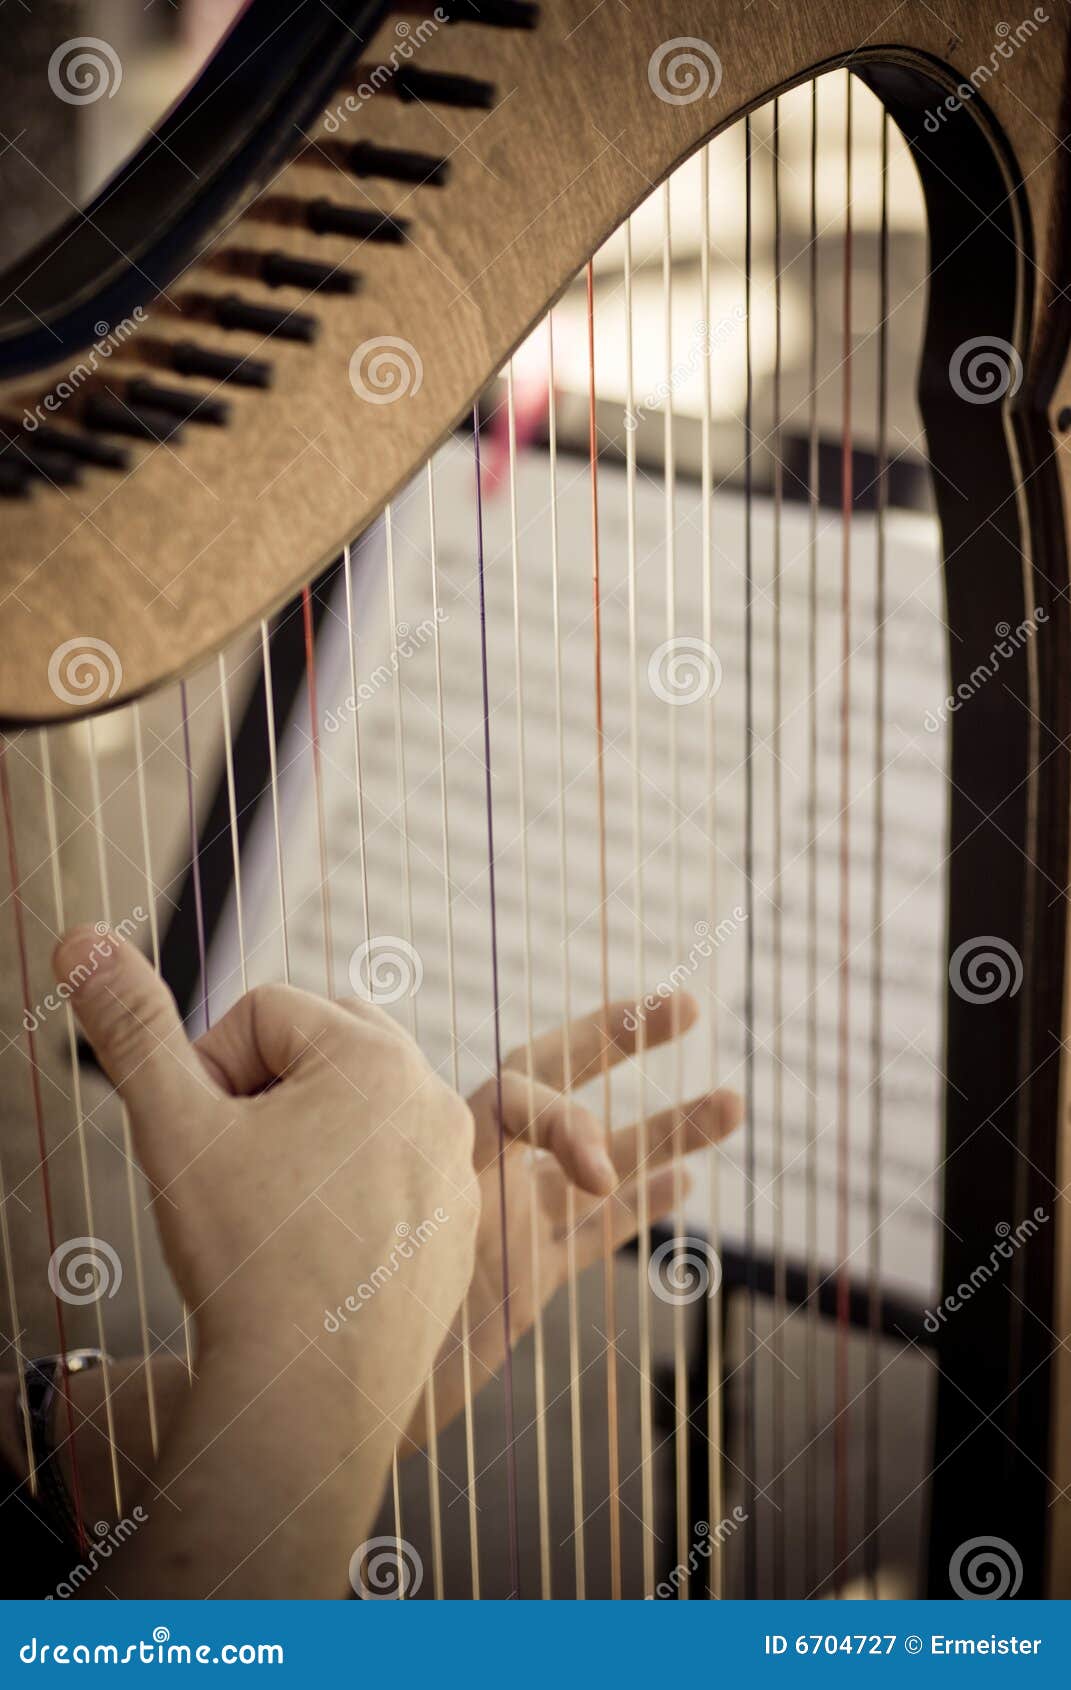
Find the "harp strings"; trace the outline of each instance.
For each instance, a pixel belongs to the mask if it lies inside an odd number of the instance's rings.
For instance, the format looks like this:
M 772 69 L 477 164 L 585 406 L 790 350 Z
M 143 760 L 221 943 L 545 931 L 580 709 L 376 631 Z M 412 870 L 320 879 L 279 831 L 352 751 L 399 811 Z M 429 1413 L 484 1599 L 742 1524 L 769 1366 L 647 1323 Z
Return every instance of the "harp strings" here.
M 644 826 L 642 760 L 639 705 L 638 565 L 636 523 L 636 444 L 634 427 L 625 427 L 630 747 L 634 899 L 633 952 L 634 997 L 640 1005 L 646 992 L 646 920 L 644 886 Z M 643 1538 L 643 1595 L 651 1599 L 655 1588 L 654 1560 L 656 1543 L 651 1375 L 652 1371 L 651 1303 L 647 1275 L 641 1271 L 638 1280 L 641 1506 Z M 632 219 L 625 224 L 624 273 L 626 417 L 629 422 L 635 418 L 634 325 Z M 645 1048 L 645 1020 L 641 1014 L 637 1019 L 635 1064 L 636 1108 L 640 1168 L 645 1171 L 649 1152 L 647 1125 L 649 1087 Z M 651 1255 L 651 1223 L 647 1179 L 640 1177 L 637 1194 L 639 1261 L 646 1264 Z
M 704 355 L 702 364 L 701 481 L 702 633 L 707 652 L 714 650 L 716 600 L 715 595 L 713 529 L 713 398 L 711 278 L 710 149 L 707 145 L 700 157 L 700 281 Z M 706 1298 L 708 1524 L 711 1544 L 709 1594 L 716 1600 L 723 1595 L 722 1549 L 718 1525 L 724 1516 L 724 1478 L 722 1464 L 722 1307 L 719 1284 Z M 713 697 L 704 706 L 705 818 L 709 920 L 716 921 L 719 899 L 716 792 L 717 774 L 716 708 Z M 708 1070 L 711 1090 L 721 1084 L 717 947 L 711 946 L 708 972 L 710 1065 Z M 721 1240 L 719 1163 L 716 1151 L 710 1151 L 707 1160 L 707 1223 L 709 1244 L 715 1260 L 719 1257 Z M 641 1261 L 649 1257 L 649 1233 L 640 1232 Z M 642 930 L 642 909 L 637 916 L 637 930 Z
M 525 730 L 525 702 L 520 553 L 517 496 L 517 442 L 514 368 L 512 359 L 507 367 L 507 423 L 513 611 L 514 679 L 516 698 L 516 754 L 518 793 L 524 1017 L 528 1115 L 533 1153 L 538 1150 L 533 1063 L 534 1018 L 533 1007 L 531 920 Z M 537 1456 L 537 1512 L 541 1594 L 544 1600 L 552 1596 L 546 1411 L 547 1403 L 544 1323 L 540 1293 L 542 1278 L 540 1227 L 539 1162 L 533 1157 L 533 1191 L 529 1214 L 530 1267 L 533 1285 L 535 1417 Z
M 612 1105 L 609 1064 L 609 902 L 607 864 L 604 699 L 603 687 L 602 598 L 599 515 L 594 266 L 590 260 L 586 269 L 586 286 L 589 400 L 588 421 L 591 501 L 594 705 L 599 907 L 599 975 L 603 1020 L 601 1062 L 602 1102 L 604 1126 L 608 1142 L 612 1131 Z M 617 1310 L 612 1202 L 603 1205 L 603 1315 L 606 1328 L 607 1450 L 611 1598 L 620 1599 L 622 1589 Z
M 756 1191 L 755 968 L 754 752 L 755 748 L 753 459 L 754 455 L 754 370 L 752 318 L 753 202 L 753 127 L 750 115 L 745 118 L 745 254 L 744 277 L 745 303 L 744 543 L 745 638 L 744 789 L 745 967 L 744 998 L 744 1075 L 745 1109 L 744 1135 L 745 1208 L 744 1227 L 746 1321 L 746 1355 L 742 1372 L 744 1471 L 744 1512 L 748 1522 L 744 1593 L 749 1600 L 758 1596 L 758 1539 L 755 1513 L 758 1461 L 757 1432 L 757 1361 L 754 1337 L 757 1315 L 756 1280 L 756 1246 L 754 1200 Z
M 450 1045 L 451 1085 L 460 1092 L 458 1020 L 450 836 L 450 818 L 447 770 L 444 687 L 434 469 L 431 460 L 426 467 L 430 574 L 434 631 L 435 683 L 442 847 L 443 908 L 446 943 L 446 966 Z M 459 1317 L 464 1396 L 464 1425 L 471 1593 L 474 1600 L 480 1599 L 480 1567 L 475 1438 L 473 1411 L 471 1338 L 469 1298 L 463 1300 Z M 437 1438 L 432 1425 L 429 1399 L 429 1455 L 434 1465 L 438 1463 Z
M 569 1027 L 572 1017 L 568 832 L 558 506 L 558 452 L 554 328 L 553 310 L 547 315 L 549 483 L 556 752 L 557 758 L 557 835 L 559 870 L 562 1026 Z M 579 1601 L 586 1597 L 586 1563 L 584 1525 L 583 1436 L 575 1190 L 570 1181 L 566 1193 L 566 1253 L 570 1426 L 575 1594 Z M 572 1089 L 572 1051 L 568 1038 L 563 1043 L 563 1090 L 567 1097 Z
M 782 242 L 780 101 L 773 100 L 771 151 L 773 208 L 774 361 L 772 376 L 773 518 L 772 565 L 773 655 L 771 752 L 772 770 L 772 837 L 771 900 L 773 968 L 772 993 L 772 1117 L 773 1265 L 772 1424 L 773 1597 L 785 1595 L 786 1532 L 785 1513 L 785 1456 L 787 1437 L 787 1367 L 784 1354 L 787 1299 L 784 1211 L 785 1195 L 784 1096 L 784 931 L 782 901 L 783 826 L 782 689 L 782 525 L 783 503 L 782 409 Z
M 876 467 L 875 648 L 873 778 L 873 860 L 871 890 L 870 1125 L 868 1200 L 868 1269 L 869 1287 L 866 1416 L 865 1420 L 866 1474 L 864 1544 L 865 1571 L 871 1597 L 878 1597 L 881 1519 L 881 1443 L 880 1346 L 881 1330 L 881 1248 L 884 1075 L 883 1017 L 885 812 L 886 521 L 888 493 L 889 150 L 889 117 L 884 108 L 881 113 L 878 285 Z
M 264 688 L 266 733 L 269 762 L 269 784 L 275 856 L 280 938 L 283 980 L 288 985 L 291 980 L 291 971 L 286 889 L 279 795 L 279 783 L 273 675 L 269 628 L 266 620 L 262 620 L 260 626 L 261 654 Z
M 224 766 L 227 791 L 228 821 L 234 894 L 235 922 L 242 993 L 248 992 L 248 974 L 243 907 L 241 864 L 241 849 L 236 796 L 233 737 L 229 695 L 229 679 L 224 653 L 218 655 L 218 689 L 220 700 L 224 755 Z M 158 951 L 154 945 L 154 956 L 159 969 Z
M 667 649 L 673 650 L 677 639 L 676 494 L 674 423 L 672 395 L 674 383 L 673 334 L 673 209 L 671 183 L 668 179 L 662 189 L 662 266 L 665 385 L 663 420 L 664 487 L 665 627 Z M 682 1572 L 677 1594 L 685 1600 L 690 1590 L 689 1410 L 687 1306 L 682 1299 L 674 1299 L 672 1310 L 673 1334 L 675 1505 L 677 1563 Z M 667 705 L 667 754 L 669 763 L 671 939 L 675 955 L 684 953 L 681 831 L 683 823 L 679 771 L 679 725 L 676 707 Z M 671 1153 L 675 1241 L 682 1258 L 687 1247 L 682 1146 L 683 1120 L 678 1104 L 683 1092 L 683 1067 L 678 998 L 671 999 L 674 1072 Z
M 92 1239 L 98 1237 L 89 1165 L 86 1126 L 74 1014 L 68 997 L 63 1005 L 71 1081 L 71 1097 L 78 1151 L 87 1234 Z M 59 851 L 59 840 L 48 731 L 41 730 L 38 736 L 56 935 L 65 933 L 67 925 Z M 101 1353 L 101 1373 L 109 1459 L 117 1519 L 123 1516 L 122 1495 L 112 1395 L 111 1362 L 108 1350 L 102 1297 L 94 1300 L 94 1318 L 98 1347 Z M 32 1490 L 36 1495 L 36 1477 L 31 1439 L 27 1438 Z M 14 1298 L 13 1270 L 7 1253 L 5 1208 L 5 1266 Z M 20 1374 L 20 1399 L 25 1411 L 25 1378 Z M 149 887 L 149 908 L 153 910 L 151 877 Z M 0 1189 L 0 1202 L 6 1203 L 6 1197 Z
M 194 773 L 190 739 L 189 703 L 186 681 L 181 681 L 179 686 L 184 766 L 190 848 L 190 862 L 194 899 L 196 940 L 201 988 L 201 1017 L 205 1030 L 211 1025 L 210 1017 L 205 928 L 201 873 L 199 835 Z
M 512 1332 L 507 1199 L 505 1173 L 505 1133 L 502 1103 L 502 1066 L 496 878 L 487 607 L 479 409 L 476 405 L 473 414 L 473 438 L 476 508 L 476 555 L 483 718 L 483 735 L 491 960 L 493 1053 L 499 1133 L 498 1157 L 502 1260 L 502 1311 L 504 1346 L 503 1387 L 506 1448 L 507 1510 L 511 1595 L 520 1595 L 519 1533 L 512 1350 Z
M 853 449 L 852 419 L 853 247 L 853 79 L 850 71 L 845 71 L 845 150 L 841 394 L 841 612 L 838 973 L 837 1100 L 837 1247 L 835 1393 L 835 1564 L 840 1582 L 850 1550 L 850 1379 L 849 1375 L 851 1076 L 850 1019 L 851 963 L 851 817 L 851 720 Z
M 15 832 L 8 762 L 9 743 L 5 735 L 0 741 L 0 803 L 4 816 L 9 880 L 17 957 L 25 1021 L 24 1026 L 41 1184 L 46 1237 L 51 1262 L 58 1250 L 43 1103 L 32 1012 L 33 997 L 30 977 L 24 906 Z M 82 1501 L 81 1477 L 73 1405 L 69 1389 L 69 1372 L 65 1358 L 59 1369 L 59 1391 L 63 1404 L 71 1460 L 72 1496 L 79 1547 L 84 1549 L 87 1542 Z M 21 1332 L 17 1318 L 14 1275 L 10 1263 L 10 1246 L 5 1218 L 4 1252 L 9 1274 L 10 1298 L 14 1318 L 13 1337 L 20 1365 L 20 1405 L 30 1465 L 31 1487 L 36 1496 L 38 1475 L 34 1469 L 25 1376 L 25 1363 L 21 1355 Z M 62 1298 L 53 1285 L 54 1314 L 59 1351 L 66 1358 L 68 1348 Z M 4 1198 L 6 1215 L 7 1192 L 5 1183 Z
M 142 1354 L 145 1372 L 146 1400 L 151 1449 L 155 1458 L 159 1450 L 159 1432 L 151 1340 L 137 1189 L 138 1166 L 136 1161 L 128 1112 L 125 1105 L 120 1104 L 120 1115 L 128 1211 L 130 1218 L 138 1316 Z M 92 811 L 92 827 L 96 848 L 99 890 L 102 918 L 109 929 L 112 924 L 112 904 L 103 819 L 100 768 L 94 719 L 90 717 L 86 724 Z
M 811 86 L 810 119 L 808 263 L 809 337 L 807 424 L 808 449 L 807 726 L 806 877 L 806 1110 L 805 1235 L 806 1307 L 805 1356 L 804 1564 L 805 1587 L 808 1595 L 818 1589 L 819 1569 L 818 1447 L 821 1433 L 819 1402 L 819 1212 L 818 1208 L 819 966 L 818 833 L 819 764 L 818 659 L 819 572 L 818 568 L 819 480 L 818 356 L 819 350 L 818 175 L 819 96 L 817 79 Z

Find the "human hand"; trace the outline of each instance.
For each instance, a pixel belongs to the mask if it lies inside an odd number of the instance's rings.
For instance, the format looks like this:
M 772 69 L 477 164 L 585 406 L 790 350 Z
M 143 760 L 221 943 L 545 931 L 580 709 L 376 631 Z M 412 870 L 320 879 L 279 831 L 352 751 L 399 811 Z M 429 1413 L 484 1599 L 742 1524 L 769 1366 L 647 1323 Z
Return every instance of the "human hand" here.
M 715 1091 L 661 1110 L 647 1120 L 607 1136 L 602 1118 L 570 1094 L 636 1052 L 635 1004 L 624 1000 L 535 1039 L 531 1051 L 518 1047 L 503 1062 L 501 1087 L 505 1148 L 500 1158 L 498 1082 L 490 1078 L 469 1100 L 476 1126 L 475 1161 L 483 1197 L 474 1275 L 468 1298 L 471 1374 L 476 1391 L 497 1374 L 504 1360 L 501 1180 L 508 1222 L 511 1336 L 517 1341 L 568 1274 L 570 1258 L 570 1192 L 572 1197 L 571 1252 L 579 1273 L 603 1257 L 607 1208 L 614 1249 L 624 1247 L 640 1230 L 640 1180 L 646 1180 L 649 1221 L 663 1219 L 676 1205 L 675 1157 L 717 1144 L 739 1124 L 743 1104 L 735 1092 Z M 649 1050 L 687 1032 L 699 1015 L 696 999 L 682 992 L 660 1000 L 643 1022 L 643 1043 Z M 464 1404 L 464 1373 L 456 1330 L 435 1367 L 437 1425 L 446 1426 Z M 416 1414 L 412 1437 L 424 1439 L 423 1415 Z
M 347 1374 L 367 1386 L 377 1402 L 395 1405 L 418 1391 L 470 1280 L 480 1202 L 472 1165 L 473 1121 L 464 1103 L 433 1074 L 417 1047 L 388 1016 L 367 1003 L 332 1004 L 290 987 L 268 986 L 250 992 L 193 1046 L 166 987 L 136 948 L 83 928 L 66 937 L 55 954 L 56 976 L 75 983 L 72 1003 L 83 1029 L 129 1112 L 134 1148 L 155 1193 L 155 1210 L 167 1263 L 194 1321 L 199 1350 L 267 1351 L 282 1363 L 322 1330 L 323 1317 L 363 1283 L 374 1282 L 377 1291 L 343 1327 Z M 434 1218 L 434 1230 L 399 1263 L 399 1233 Z

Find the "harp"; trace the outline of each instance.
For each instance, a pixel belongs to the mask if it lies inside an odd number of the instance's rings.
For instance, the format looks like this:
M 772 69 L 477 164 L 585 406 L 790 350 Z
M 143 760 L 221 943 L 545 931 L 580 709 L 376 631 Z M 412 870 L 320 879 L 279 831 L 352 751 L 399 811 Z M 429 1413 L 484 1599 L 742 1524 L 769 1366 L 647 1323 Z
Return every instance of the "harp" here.
M 90 207 L 6 274 L 0 318 L 4 790 L 13 1009 L 4 1138 L 6 1297 L 20 1354 L 55 1348 L 46 1267 L 65 1238 L 109 1242 L 135 1301 L 65 1308 L 67 1336 L 177 1354 L 183 1326 L 153 1267 L 152 1240 L 118 1128 L 106 1135 L 62 1005 L 46 1014 L 48 944 L 73 913 L 133 923 L 196 1024 L 261 977 L 341 991 L 350 970 L 421 1032 L 447 1076 L 486 1077 L 503 1039 L 530 1040 L 548 1005 L 649 994 L 685 980 L 704 1006 L 696 1060 L 746 1092 L 741 1145 L 707 1158 L 669 1225 L 562 1287 L 512 1354 L 513 1418 L 492 1382 L 434 1453 L 407 1462 L 383 1530 L 428 1569 L 420 1595 L 1067 1594 L 1068 1584 L 1066 1017 L 1067 743 L 1066 6 L 1051 0 L 1013 24 L 990 2 L 900 5 L 883 24 L 853 0 L 772 14 L 722 3 L 447 0 L 433 12 L 353 2 L 330 9 L 251 0 L 195 85 Z M 681 1091 L 683 1056 L 652 1053 L 601 1099 L 609 1123 Z M 917 931 L 899 929 L 888 853 L 913 847 L 932 900 Z M 903 201 L 915 256 L 894 275 L 890 231 Z M 928 1205 L 933 1236 L 896 1227 Z

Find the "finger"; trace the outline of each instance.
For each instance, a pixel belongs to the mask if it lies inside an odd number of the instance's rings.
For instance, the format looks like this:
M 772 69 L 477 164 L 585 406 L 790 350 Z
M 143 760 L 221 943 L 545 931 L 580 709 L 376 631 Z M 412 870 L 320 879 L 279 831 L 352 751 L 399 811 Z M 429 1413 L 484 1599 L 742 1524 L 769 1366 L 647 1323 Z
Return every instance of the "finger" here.
M 198 1056 L 224 1090 L 235 1096 L 252 1096 L 281 1079 L 295 1076 L 308 1061 L 331 1060 L 340 1040 L 351 1044 L 354 1034 L 354 1018 L 337 1005 L 288 985 L 267 985 L 246 993 L 194 1046 Z M 378 1016 L 368 1031 L 380 1033 Z
M 687 1154 L 719 1143 L 739 1125 L 743 1112 L 743 1100 L 730 1090 L 705 1094 L 686 1103 L 657 1113 L 647 1120 L 645 1130 L 635 1125 L 614 1134 L 611 1141 L 611 1153 L 620 1178 L 635 1176 L 644 1161 L 649 1170 L 665 1162 L 679 1149 L 681 1154 Z
M 651 1049 L 687 1031 L 698 1017 L 698 1003 L 688 992 L 677 992 L 655 999 L 655 1007 L 637 1006 L 633 1000 L 621 1000 L 532 1041 L 530 1065 L 528 1046 L 519 1047 L 507 1058 L 504 1067 L 532 1073 L 542 1082 L 558 1091 L 581 1087 L 600 1073 L 604 1064 L 612 1068 L 641 1047 Z
M 614 1250 L 622 1248 L 637 1236 L 640 1224 L 640 1196 L 639 1181 L 635 1180 L 622 1187 L 607 1201 L 611 1207 L 611 1227 Z M 604 1251 L 604 1204 L 600 1203 L 581 1223 L 576 1232 L 576 1253 L 578 1268 L 583 1269 L 602 1259 Z M 677 1187 L 672 1168 L 662 1168 L 647 1179 L 647 1216 L 649 1225 L 663 1219 L 674 1210 L 677 1200 Z M 692 1190 L 692 1182 L 687 1172 L 683 1170 L 679 1189 L 683 1199 Z
M 477 1120 L 500 1122 L 508 1138 L 523 1139 L 551 1153 L 568 1179 L 583 1190 L 601 1197 L 613 1191 L 618 1179 L 606 1147 L 606 1132 L 600 1120 L 590 1111 L 527 1074 L 506 1068 L 501 1075 L 501 1087 L 496 1080 L 489 1081 L 471 1102 Z M 498 1146 L 484 1141 L 482 1159 L 484 1166 L 492 1160 Z M 499 1089 L 501 1096 L 501 1118 L 498 1111 Z
M 52 957 L 56 979 L 68 988 L 74 1012 L 101 1065 L 134 1118 L 165 1115 L 169 1106 L 203 1107 L 206 1089 L 215 1097 L 218 1090 L 198 1063 L 170 991 L 140 951 L 104 929 L 86 926 L 73 929 L 61 940 Z
M 351 996 L 335 1000 L 337 1006 L 354 1018 L 382 1032 L 390 1034 L 403 1041 L 409 1041 L 409 1036 L 398 1020 L 377 1004 L 365 998 Z

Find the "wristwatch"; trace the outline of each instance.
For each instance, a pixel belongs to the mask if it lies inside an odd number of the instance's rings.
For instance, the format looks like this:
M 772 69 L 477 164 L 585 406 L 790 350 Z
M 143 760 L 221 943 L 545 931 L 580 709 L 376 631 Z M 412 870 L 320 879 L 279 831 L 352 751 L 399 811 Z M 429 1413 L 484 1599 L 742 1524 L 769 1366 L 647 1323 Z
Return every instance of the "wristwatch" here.
M 29 1447 L 27 1454 L 29 1470 L 36 1475 L 38 1505 L 51 1515 L 73 1547 L 78 1545 L 81 1534 L 77 1511 L 71 1499 L 54 1445 L 51 1418 L 55 1399 L 65 1377 L 93 1369 L 108 1360 L 106 1353 L 98 1349 L 82 1348 L 34 1359 L 24 1369 L 25 1414 L 29 1424 Z M 22 1400 L 16 1400 L 16 1413 L 20 1434 L 26 1436 Z

